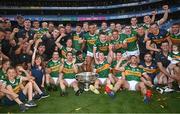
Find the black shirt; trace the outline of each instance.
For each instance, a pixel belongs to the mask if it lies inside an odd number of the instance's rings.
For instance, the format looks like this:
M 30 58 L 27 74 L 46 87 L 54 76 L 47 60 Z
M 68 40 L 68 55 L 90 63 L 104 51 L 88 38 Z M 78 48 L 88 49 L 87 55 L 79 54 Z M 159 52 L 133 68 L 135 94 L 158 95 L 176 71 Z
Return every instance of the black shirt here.
M 31 29 L 28 31 L 24 29 L 20 30 L 17 34 L 17 38 L 24 38 L 22 39 L 26 38 L 26 32 L 28 34 L 29 38 L 28 40 L 32 40 L 34 36 L 35 32 L 32 30 Z
M 47 56 L 48 61 L 52 56 L 53 53 L 55 49 L 56 44 L 55 43 L 55 39 L 53 37 L 49 38 L 48 39 L 45 35 L 44 37 L 42 37 L 43 44 L 45 45 L 46 51 L 45 49 L 45 53 Z
M 167 59 L 169 58 L 164 55 L 162 54 L 164 53 L 159 52 L 155 54 L 155 58 L 156 62 L 161 62 L 163 66 L 163 67 L 167 68 L 170 63 L 172 63 Z
M 137 34 L 138 41 L 137 42 L 139 47 L 140 53 L 147 53 L 148 50 L 146 48 L 146 42 L 144 41 L 145 35 L 142 36 L 138 35 Z

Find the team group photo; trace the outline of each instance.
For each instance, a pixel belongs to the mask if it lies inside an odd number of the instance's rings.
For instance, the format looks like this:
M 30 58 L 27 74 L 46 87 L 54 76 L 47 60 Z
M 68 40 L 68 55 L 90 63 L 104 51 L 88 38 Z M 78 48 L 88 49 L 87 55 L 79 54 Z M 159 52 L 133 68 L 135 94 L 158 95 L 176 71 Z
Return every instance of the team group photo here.
M 179 106 L 180 104 L 180 36 L 179 1 L 172 0 L 39 0 L 15 1 L 11 0 L 7 1 L 3 0 L 0 3 L 0 93 L 0 113 L 96 113 L 176 113 L 180 112 Z

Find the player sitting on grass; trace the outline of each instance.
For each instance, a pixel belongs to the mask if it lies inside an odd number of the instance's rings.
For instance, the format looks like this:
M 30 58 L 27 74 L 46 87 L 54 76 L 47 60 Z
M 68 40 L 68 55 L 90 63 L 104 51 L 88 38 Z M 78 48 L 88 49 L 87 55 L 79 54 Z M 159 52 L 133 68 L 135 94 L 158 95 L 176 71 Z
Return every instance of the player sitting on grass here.
M 142 80 L 147 86 L 152 88 L 156 86 L 153 85 L 154 83 L 155 76 L 157 78 L 161 77 L 158 75 L 162 75 L 159 73 L 159 70 L 157 64 L 153 61 L 152 56 L 150 53 L 146 53 L 144 56 L 144 61 L 141 61 L 139 67 L 142 68 L 146 73 L 147 71 L 148 77 L 142 77 Z M 157 83 L 156 81 L 155 84 Z
M 14 68 L 10 67 L 9 69 L 8 67 L 7 74 L 8 78 L 6 82 L 7 86 L 7 89 L 10 91 L 15 93 L 19 95 L 19 99 L 22 101 L 26 101 L 24 100 L 28 99 L 28 102 L 24 105 L 28 107 L 34 107 L 38 105 L 32 100 L 33 94 L 33 90 L 38 92 L 40 96 L 40 98 L 39 99 L 47 97 L 47 95 L 46 97 L 42 91 L 41 91 L 37 85 L 32 79 L 27 77 L 17 76 L 16 70 Z M 7 96 L 7 98 L 5 98 L 5 103 L 8 104 L 14 104 L 14 102 L 11 98 L 10 100 Z M 23 82 L 23 81 L 29 81 L 24 87 Z
M 95 64 L 95 72 L 99 74 L 99 78 L 95 81 L 94 86 L 92 85 L 90 85 L 90 90 L 96 94 L 100 94 L 99 93 L 98 89 L 100 89 L 100 85 L 105 85 L 110 87 L 111 85 L 110 77 L 111 78 L 112 78 L 110 72 L 110 65 L 108 61 L 108 59 L 107 61 L 103 53 L 101 52 L 99 52 L 96 57 L 94 54 Z
M 68 95 L 67 94 L 66 87 L 73 87 L 73 88 L 76 93 L 74 94 L 78 96 L 84 91 L 80 89 L 79 90 L 78 83 L 75 78 L 75 74 L 78 72 L 78 68 L 76 64 L 75 66 L 75 59 L 73 59 L 73 55 L 72 52 L 67 52 L 67 61 L 66 59 L 64 60 L 62 65 L 60 67 L 60 71 L 59 69 L 60 75 L 59 74 L 60 83 L 60 87 L 62 91 L 60 94 L 62 96 Z
M 60 59 L 59 54 L 58 52 L 53 52 L 52 59 L 48 62 L 47 66 L 46 79 L 47 89 L 50 90 L 52 89 L 56 91 L 57 89 L 56 85 L 57 86 L 59 82 L 59 68 L 61 64 L 61 63 Z
M 113 77 L 116 83 L 121 77 L 122 79 L 122 71 L 124 71 L 124 68 L 127 64 L 128 63 L 126 59 L 124 59 L 126 58 L 121 56 L 123 55 L 119 52 L 118 51 L 115 55 L 114 53 L 115 56 L 111 64 L 112 71 L 113 75 Z
M 6 97 L 10 99 L 15 101 L 19 106 L 21 112 L 25 112 L 26 108 L 24 103 L 19 99 L 19 95 L 13 92 L 6 89 L 7 84 L 6 86 L 6 80 L 5 80 L 1 78 L 0 79 L 0 99 L 2 99 L 2 104 L 6 104 L 4 101 L 4 100 Z
M 120 80 L 116 83 L 114 88 L 113 89 L 114 92 L 116 92 L 121 88 L 122 88 L 135 91 L 135 90 L 140 91 L 141 91 L 141 92 L 144 97 L 144 101 L 147 101 L 148 97 L 146 95 L 147 90 L 145 85 L 144 82 L 141 81 L 142 76 L 146 76 L 146 77 L 148 76 L 144 70 L 138 67 L 138 58 L 134 55 L 133 54 L 130 58 L 130 64 L 126 66 L 123 73 L 122 74 L 122 79 L 118 79 Z

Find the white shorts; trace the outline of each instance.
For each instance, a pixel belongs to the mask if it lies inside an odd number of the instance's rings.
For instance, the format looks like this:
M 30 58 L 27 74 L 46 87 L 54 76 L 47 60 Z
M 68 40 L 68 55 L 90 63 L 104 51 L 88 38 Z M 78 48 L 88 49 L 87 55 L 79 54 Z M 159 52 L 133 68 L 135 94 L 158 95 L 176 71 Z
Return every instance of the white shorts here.
M 107 78 L 98 78 L 103 85 L 104 85 Z
M 59 78 L 57 77 L 52 77 L 53 81 L 54 79 L 55 84 L 58 84 L 59 82 Z
M 117 77 L 118 79 L 122 79 L 122 75 L 121 77 Z
M 127 51 L 127 56 L 133 56 L 131 55 L 139 56 L 140 53 L 139 50 L 134 50 L 136 51 Z
M 128 81 L 129 85 L 129 90 L 135 91 L 136 89 L 136 84 L 140 82 L 136 81 L 132 80 L 134 81 Z
M 176 60 L 172 60 L 171 63 L 172 64 L 176 64 L 180 62 Z
M 68 83 L 68 87 L 69 86 L 75 81 L 77 80 L 75 79 L 63 79 Z
M 156 76 L 153 81 L 153 82 L 156 86 L 158 84 L 158 80 L 157 76 Z
M 87 56 L 93 57 L 93 53 L 89 51 L 87 51 Z

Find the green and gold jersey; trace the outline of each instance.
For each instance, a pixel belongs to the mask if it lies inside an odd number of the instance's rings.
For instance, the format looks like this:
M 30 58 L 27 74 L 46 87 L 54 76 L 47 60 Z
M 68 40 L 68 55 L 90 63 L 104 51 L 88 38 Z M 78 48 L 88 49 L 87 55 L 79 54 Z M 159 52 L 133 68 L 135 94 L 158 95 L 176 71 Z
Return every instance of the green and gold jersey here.
M 137 31 L 138 27 L 142 25 L 138 24 L 134 26 L 131 25 L 131 29 L 134 31 Z
M 76 56 L 76 63 L 83 63 L 84 62 L 86 58 L 86 54 L 84 53 L 82 53 L 82 58 L 81 58 L 78 56 Z
M 15 93 L 19 93 L 21 90 L 20 85 L 21 87 L 21 77 L 20 76 L 16 77 L 13 81 L 7 79 L 6 84 L 11 86 L 12 88 Z
M 95 64 L 96 72 L 97 73 L 99 74 L 99 78 L 107 78 L 110 72 L 110 65 L 107 61 L 103 61 L 105 62 L 99 64 Z
M 59 69 L 61 64 L 60 60 L 56 61 L 50 60 L 47 65 L 47 67 L 51 69 L 51 71 L 50 76 L 53 77 L 59 77 Z
M 90 33 L 86 33 L 84 36 L 84 38 L 86 41 L 87 46 L 86 44 L 87 48 L 87 52 L 88 51 L 93 53 L 93 47 L 95 43 L 98 38 L 98 35 L 94 34 L 95 35 L 90 35 Z
M 142 23 L 141 26 L 143 26 L 145 30 L 149 29 L 150 25 L 151 24 Z
M 127 44 L 127 51 L 134 51 L 138 49 L 137 40 L 137 32 L 133 31 L 132 30 L 131 34 L 126 34 L 127 36 L 126 40 Z
M 73 54 L 73 56 L 76 52 L 76 50 L 75 49 L 62 46 L 60 49 L 61 54 L 61 58 L 66 59 L 68 57 L 66 56 L 68 51 L 72 52 Z
M 6 81 L 7 77 L 7 75 L 1 68 L 0 71 L 0 80 L 2 81 Z
M 137 81 L 142 81 L 140 79 L 142 75 L 144 72 L 144 70 L 143 69 L 138 67 L 138 66 L 134 68 L 135 67 L 131 67 L 131 65 L 129 65 L 125 67 L 125 72 L 124 70 L 125 75 L 125 79 L 128 81 L 134 81 L 132 80 Z
M 83 35 L 82 33 L 75 33 L 77 32 L 73 33 L 72 38 L 73 36 L 73 48 L 78 51 L 81 51 L 82 46 L 82 42 L 80 45 L 79 41 L 80 42 L 81 39 L 82 41 Z
M 122 76 L 122 72 L 115 70 L 115 68 L 118 62 L 117 60 L 113 60 L 112 65 L 111 63 L 112 73 L 115 75 L 113 76 L 120 77 Z M 123 65 L 128 61 L 124 60 L 123 60 L 120 65 L 121 66 Z
M 99 31 L 99 35 L 100 33 L 104 33 L 108 36 L 111 36 L 112 34 L 112 30 L 107 29 L 105 30 L 100 29 Z
M 127 35 L 122 33 L 123 34 L 120 34 L 118 39 L 114 40 L 111 40 L 111 44 L 114 45 L 114 51 L 117 52 L 121 52 L 122 54 L 126 52 L 126 49 L 122 48 L 122 46 L 121 45 L 126 42 Z
M 168 55 L 168 59 L 170 57 L 172 59 L 176 60 L 180 62 L 180 52 L 170 52 Z
M 106 57 L 108 55 L 108 51 L 109 43 L 108 41 L 103 42 L 99 40 L 101 39 L 97 39 L 94 45 L 94 46 L 97 50 L 97 52 L 102 52 Z
M 178 34 L 170 34 L 170 38 L 173 44 L 180 44 L 180 33 Z
M 64 67 L 62 71 L 64 78 L 65 79 L 71 79 L 75 78 L 75 72 L 74 74 L 73 64 L 72 63 L 70 64 L 65 61 L 64 63 Z

